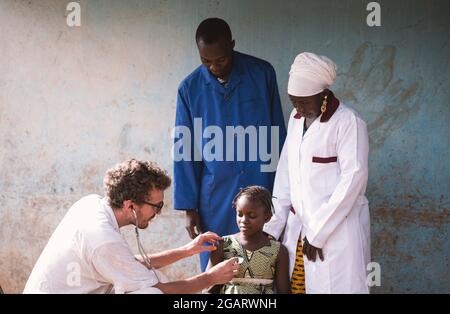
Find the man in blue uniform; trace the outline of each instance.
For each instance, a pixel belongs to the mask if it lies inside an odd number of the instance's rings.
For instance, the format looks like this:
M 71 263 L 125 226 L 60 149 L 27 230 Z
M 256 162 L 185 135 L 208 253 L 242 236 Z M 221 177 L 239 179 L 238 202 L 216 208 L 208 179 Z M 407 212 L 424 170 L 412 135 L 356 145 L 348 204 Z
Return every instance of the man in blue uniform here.
M 181 82 L 179 87 L 177 100 L 174 157 L 174 209 L 186 211 L 186 228 L 191 238 L 195 238 L 197 234 L 209 230 L 222 235 L 232 234 L 239 231 L 236 221 L 236 214 L 231 202 L 239 189 L 249 185 L 260 185 L 272 190 L 276 165 L 286 134 L 275 72 L 270 63 L 260 59 L 234 51 L 235 42 L 232 38 L 231 31 L 227 23 L 219 18 L 210 18 L 203 21 L 199 26 L 196 33 L 196 41 L 202 64 Z M 204 253 L 201 257 L 201 267 L 204 272 L 208 262 L 208 255 Z

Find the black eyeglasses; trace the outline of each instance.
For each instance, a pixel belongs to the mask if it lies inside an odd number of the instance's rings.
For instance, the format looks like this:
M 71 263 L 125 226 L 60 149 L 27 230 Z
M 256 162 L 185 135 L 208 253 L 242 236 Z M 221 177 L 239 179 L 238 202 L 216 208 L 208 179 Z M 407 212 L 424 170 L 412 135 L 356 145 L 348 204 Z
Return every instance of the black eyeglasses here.
M 151 206 L 156 209 L 156 214 L 159 214 L 161 211 L 164 205 L 164 202 L 162 202 L 159 204 L 154 204 L 144 201 L 142 202 L 144 203 Z

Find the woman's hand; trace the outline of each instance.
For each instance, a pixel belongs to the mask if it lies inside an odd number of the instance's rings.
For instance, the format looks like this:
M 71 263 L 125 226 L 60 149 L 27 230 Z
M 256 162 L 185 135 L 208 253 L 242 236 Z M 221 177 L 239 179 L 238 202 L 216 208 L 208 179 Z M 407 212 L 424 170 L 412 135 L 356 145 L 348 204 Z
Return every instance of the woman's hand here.
M 185 248 L 189 254 L 190 255 L 194 255 L 202 252 L 209 251 L 209 252 L 213 251 L 217 249 L 216 243 L 222 239 L 220 236 L 215 233 L 209 231 L 207 232 L 199 235 L 193 240 L 187 244 Z M 213 245 L 205 245 L 208 244 L 208 243 Z
M 316 255 L 318 252 L 319 258 L 322 260 L 320 261 L 324 261 L 323 252 L 321 248 L 319 248 L 315 247 L 310 244 L 309 243 L 306 237 L 304 239 L 303 247 L 302 251 L 304 255 L 308 258 L 308 260 L 315 262 L 316 260 Z

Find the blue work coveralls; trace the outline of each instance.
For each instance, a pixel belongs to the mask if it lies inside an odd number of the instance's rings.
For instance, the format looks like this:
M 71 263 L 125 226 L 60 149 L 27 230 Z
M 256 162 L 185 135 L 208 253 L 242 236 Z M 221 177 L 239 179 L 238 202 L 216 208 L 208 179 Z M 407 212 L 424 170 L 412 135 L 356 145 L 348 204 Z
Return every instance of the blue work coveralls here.
M 201 65 L 182 81 L 179 87 L 176 112 L 176 129 L 174 137 L 174 208 L 182 210 L 191 209 L 197 210 L 202 220 L 203 231 L 213 231 L 221 236 L 235 233 L 239 231 L 236 221 L 236 212 L 232 205 L 233 198 L 241 188 L 251 185 L 262 185 L 272 192 L 276 163 L 271 172 L 262 172 L 261 165 L 267 165 L 274 161 L 261 160 L 261 150 L 279 156 L 286 136 L 286 132 L 275 72 L 271 64 L 263 60 L 234 51 L 233 56 L 233 66 L 227 83 L 223 85 L 213 76 L 205 66 Z M 250 141 L 251 130 L 245 137 L 245 158 L 239 155 L 237 132 L 228 132 L 232 135 L 227 137 L 227 127 L 241 126 L 246 131 L 248 126 L 257 130 L 257 141 L 253 140 L 253 147 Z M 201 253 L 201 267 L 204 272 L 208 262 L 209 254 Z M 278 126 L 278 135 L 271 141 L 272 133 L 271 126 Z M 266 127 L 267 141 L 264 140 L 263 128 Z M 213 158 L 206 156 L 205 151 L 212 153 Z M 254 154 L 257 147 L 256 161 Z M 208 125 L 210 130 L 205 132 Z M 216 145 L 211 145 L 213 140 Z M 278 141 L 277 145 L 272 144 Z

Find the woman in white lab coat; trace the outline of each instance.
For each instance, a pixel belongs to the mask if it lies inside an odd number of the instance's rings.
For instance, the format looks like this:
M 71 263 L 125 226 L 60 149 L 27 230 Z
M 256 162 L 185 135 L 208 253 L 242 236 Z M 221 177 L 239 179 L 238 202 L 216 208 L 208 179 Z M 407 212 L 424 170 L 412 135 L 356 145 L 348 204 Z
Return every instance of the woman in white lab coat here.
M 356 112 L 340 102 L 329 89 L 336 77 L 336 68 L 334 62 L 327 58 L 310 53 L 303 53 L 297 56 L 291 68 L 288 86 L 288 93 L 294 109 L 290 116 L 287 136 L 278 166 L 273 190 L 275 214 L 263 230 L 275 238 L 280 238 L 289 251 L 292 291 L 302 292 L 302 271 L 304 266 L 306 293 L 369 293 L 366 281 L 366 268 L 370 258 L 370 224 L 368 202 L 365 193 L 368 176 L 368 138 L 366 124 Z

